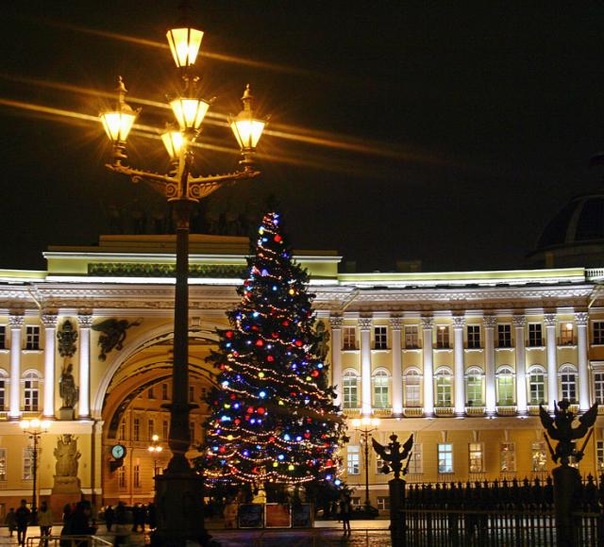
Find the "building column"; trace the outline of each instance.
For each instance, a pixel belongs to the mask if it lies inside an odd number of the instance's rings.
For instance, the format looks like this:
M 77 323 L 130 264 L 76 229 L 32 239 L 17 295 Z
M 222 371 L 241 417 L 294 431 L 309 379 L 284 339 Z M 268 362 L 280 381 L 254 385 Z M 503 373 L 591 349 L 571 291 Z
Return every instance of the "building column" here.
M 90 417 L 90 329 L 92 322 L 92 315 L 88 314 L 78 314 L 80 347 L 79 350 L 79 390 L 78 413 L 78 418 L 86 418 Z
M 392 336 L 392 413 L 396 416 L 402 416 L 403 412 L 402 362 L 402 348 L 401 327 L 402 325 L 401 318 L 397 316 L 390 317 L 390 324 Z
M 10 392 L 9 411 L 8 415 L 9 419 L 18 419 L 21 414 L 20 409 L 21 351 L 22 342 L 21 337 L 22 331 L 22 327 L 24 323 L 24 316 L 11 314 L 9 317 L 9 322 L 11 333 L 10 358 Z
M 587 411 L 590 406 L 589 387 L 590 383 L 589 379 L 588 362 L 587 330 L 588 326 L 588 312 L 580 312 L 575 314 L 577 329 L 578 361 L 579 397 L 579 403 L 580 411 Z
M 423 330 L 423 385 L 424 399 L 423 403 L 425 416 L 434 416 L 434 378 L 433 355 L 433 323 L 434 321 L 432 316 L 422 316 L 421 319 Z
M 46 418 L 55 418 L 55 359 L 57 315 L 55 314 L 44 313 L 42 316 L 42 321 L 45 327 L 45 357 L 44 390 L 43 416 Z
M 454 368 L 455 396 L 454 407 L 456 416 L 464 416 L 466 403 L 465 398 L 465 379 L 464 356 L 464 335 L 463 331 L 465 324 L 465 318 L 461 316 L 453 316 L 454 338 Z
M 558 381 L 557 358 L 556 323 L 556 314 L 544 314 L 544 321 L 546 326 L 547 370 L 547 385 L 548 407 L 549 411 L 553 413 L 555 408 L 554 404 L 558 397 Z
M 370 330 L 372 325 L 372 317 L 359 317 L 360 341 L 361 371 L 361 415 L 368 416 L 372 414 L 371 380 L 371 334 Z
M 528 411 L 527 399 L 528 395 L 526 372 L 526 359 L 525 336 L 525 330 L 526 320 L 525 316 L 519 315 L 513 316 L 513 321 L 515 332 L 515 365 L 516 387 L 516 397 L 517 413 L 520 415 L 527 415 Z
M 486 412 L 488 416 L 494 416 L 496 413 L 496 394 L 495 353 L 494 333 L 497 322 L 496 316 L 489 315 L 484 317 L 485 341 L 485 400 Z
M 333 404 L 342 405 L 342 383 L 343 379 L 342 374 L 342 362 L 341 358 L 342 344 L 342 328 L 343 318 L 340 316 L 332 316 L 329 318 L 331 330 L 331 348 L 332 380 L 331 384 L 332 384 L 336 397 Z

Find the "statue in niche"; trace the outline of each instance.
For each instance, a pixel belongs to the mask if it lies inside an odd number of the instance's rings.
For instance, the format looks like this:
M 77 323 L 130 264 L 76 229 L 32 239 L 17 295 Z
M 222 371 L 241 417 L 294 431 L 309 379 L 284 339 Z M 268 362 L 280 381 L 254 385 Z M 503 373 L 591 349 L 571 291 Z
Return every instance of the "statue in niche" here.
M 97 358 L 101 361 L 105 361 L 107 354 L 114 349 L 121 350 L 126 337 L 126 330 L 134 326 L 140 325 L 141 320 L 133 322 L 126 320 L 121 320 L 113 319 L 107 319 L 97 324 L 92 326 L 92 329 L 101 333 L 99 336 L 98 344 L 101 348 L 101 352 Z
M 77 477 L 78 467 L 78 461 L 81 455 L 77 447 L 77 438 L 70 434 L 66 434 L 58 438 L 57 445 L 54 451 L 54 455 L 56 459 L 56 477 Z
M 74 377 L 72 372 L 73 366 L 70 362 L 63 370 L 59 383 L 59 393 L 63 401 L 63 408 L 73 409 L 78 400 L 79 390 L 75 383 Z
M 58 350 L 61 357 L 73 357 L 76 350 L 76 342 L 78 338 L 78 334 L 70 320 L 65 320 L 61 328 L 57 333 L 58 346 Z

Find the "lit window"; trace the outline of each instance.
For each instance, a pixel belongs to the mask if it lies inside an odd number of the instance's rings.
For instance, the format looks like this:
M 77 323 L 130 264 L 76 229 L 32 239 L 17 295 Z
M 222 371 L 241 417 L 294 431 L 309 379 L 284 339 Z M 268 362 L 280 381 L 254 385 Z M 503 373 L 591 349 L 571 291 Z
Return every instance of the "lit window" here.
M 452 399 L 452 377 L 450 371 L 446 369 L 439 369 L 435 375 L 435 388 L 436 398 L 435 403 L 437 407 L 450 407 Z
M 389 404 L 389 378 L 387 372 L 380 370 L 375 373 L 373 377 L 374 403 L 374 408 L 388 408 Z
M 470 473 L 482 473 L 484 470 L 484 456 L 482 443 L 469 443 L 469 469 Z
M 348 445 L 347 450 L 347 471 L 349 475 L 358 475 L 360 472 L 360 463 L 359 446 L 352 445 Z
M 468 406 L 483 406 L 483 376 L 480 370 L 481 369 L 473 368 L 468 370 L 466 378 L 466 397 Z
M 133 486 L 136 488 L 140 488 L 141 484 L 140 473 L 140 465 L 141 464 L 137 463 L 133 466 Z
M 533 441 L 531 446 L 532 454 L 532 472 L 542 472 L 546 470 L 547 459 L 545 441 Z
M 4 448 L 0 448 L 0 481 L 6 481 L 7 479 L 7 470 L 6 453 L 6 449 Z
M 597 465 L 598 473 L 600 474 L 604 473 L 604 440 L 596 440 L 596 449 Z
M 450 330 L 449 326 L 444 325 L 440 325 L 436 330 L 436 347 L 440 349 L 446 349 L 450 348 Z
M 604 404 L 604 372 L 599 372 L 594 374 L 594 391 L 595 401 L 600 405 Z
M 413 474 L 423 474 L 422 444 L 419 443 L 414 443 L 413 448 L 408 461 L 408 473 Z
M 343 408 L 348 409 L 358 408 L 358 375 L 353 371 L 346 371 L 343 378 Z
M 405 406 L 410 408 L 415 407 L 421 407 L 421 374 L 416 370 L 409 370 L 406 374 L 404 379 L 405 397 Z
M 511 442 L 502 442 L 500 446 L 500 469 L 501 473 L 512 473 L 516 472 L 516 460 L 515 443 Z
M 560 345 L 567 346 L 574 344 L 574 337 L 573 324 L 569 322 L 560 324 Z
M 438 450 L 438 472 L 444 474 L 449 473 L 453 473 L 453 449 L 452 444 L 448 443 L 439 443 L 437 448 Z
M 356 332 L 356 328 L 351 326 L 344 326 L 343 329 L 343 350 L 357 350 Z
M 30 372 L 24 376 L 24 411 L 39 411 L 39 379 L 36 373 Z
M 23 451 L 22 479 L 28 481 L 33 479 L 33 451 L 31 447 L 26 447 Z
M 576 377 L 576 371 L 574 367 L 570 365 L 565 365 L 560 370 L 560 384 L 562 399 L 565 399 L 572 403 L 575 403 L 577 395 L 576 390 L 577 386 Z
M 418 326 L 405 326 L 404 330 L 405 334 L 405 349 L 415 349 L 419 348 L 419 341 Z
M 515 404 L 515 390 L 514 373 L 511 367 L 502 367 L 497 371 L 496 378 L 496 384 L 497 406 L 507 406 Z
M 378 510 L 380 510 L 385 511 L 390 509 L 390 500 L 389 496 L 378 496 L 377 499 L 377 506 Z
M 536 405 L 544 403 L 546 399 L 545 394 L 545 371 L 540 367 L 534 367 L 529 373 L 529 404 Z

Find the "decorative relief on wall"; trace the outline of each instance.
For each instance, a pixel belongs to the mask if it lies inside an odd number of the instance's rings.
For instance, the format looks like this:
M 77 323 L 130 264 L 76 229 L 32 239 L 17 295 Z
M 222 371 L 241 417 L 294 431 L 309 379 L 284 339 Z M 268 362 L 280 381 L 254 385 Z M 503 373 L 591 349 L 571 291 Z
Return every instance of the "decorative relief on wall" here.
M 98 344 L 101 348 L 101 352 L 97 358 L 101 361 L 105 361 L 107 354 L 114 349 L 119 350 L 123 349 L 123 345 L 126 338 L 126 332 L 130 327 L 138 326 L 142 323 L 142 319 L 133 322 L 111 318 L 100 322 L 92 326 L 92 329 L 101 333 L 99 337 Z
M 99 263 L 90 263 L 88 266 L 88 274 L 96 276 L 129 277 L 174 277 L 176 269 L 174 264 Z M 189 266 L 189 277 L 199 278 L 203 277 L 222 278 L 232 278 L 245 279 L 247 269 L 245 266 L 227 265 L 205 265 L 195 264 Z
M 73 357 L 77 348 L 76 346 L 76 342 L 78 338 L 78 334 L 70 320 L 65 320 L 57 334 L 58 346 L 58 350 L 61 357 Z

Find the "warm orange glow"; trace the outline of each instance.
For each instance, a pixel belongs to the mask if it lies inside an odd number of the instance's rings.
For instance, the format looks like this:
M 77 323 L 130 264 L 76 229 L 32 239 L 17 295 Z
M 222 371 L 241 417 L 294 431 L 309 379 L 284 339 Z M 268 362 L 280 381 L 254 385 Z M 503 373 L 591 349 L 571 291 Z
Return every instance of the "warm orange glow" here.
M 166 35 L 176 66 L 180 68 L 194 65 L 200 48 L 203 36 L 203 32 L 192 28 L 176 28 L 168 31 Z
M 112 112 L 103 112 L 100 116 L 103 126 L 109 138 L 112 142 L 125 142 L 133 126 L 136 119 L 136 113 L 119 111 L 114 111 Z
M 172 160 L 178 158 L 185 142 L 185 139 L 181 131 L 170 129 L 161 134 L 162 141 L 169 155 Z
M 186 98 L 178 98 L 170 101 L 170 106 L 181 129 L 184 131 L 192 129 L 199 129 L 210 104 L 200 99 Z

